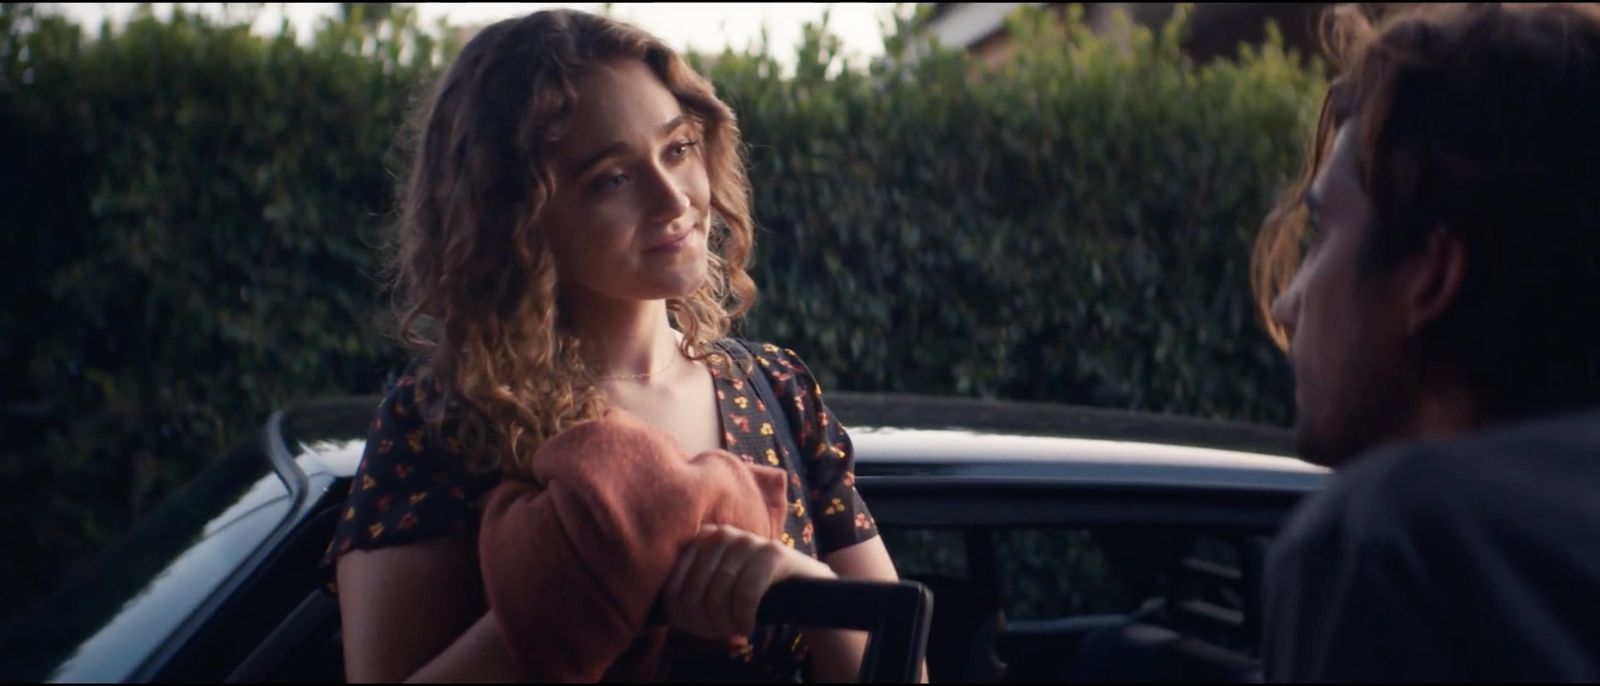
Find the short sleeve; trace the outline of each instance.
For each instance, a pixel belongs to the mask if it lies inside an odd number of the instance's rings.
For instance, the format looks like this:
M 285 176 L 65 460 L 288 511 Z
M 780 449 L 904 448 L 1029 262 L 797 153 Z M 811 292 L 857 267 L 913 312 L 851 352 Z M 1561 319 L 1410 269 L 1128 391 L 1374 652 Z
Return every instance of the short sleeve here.
M 495 478 L 470 473 L 456 455 L 450 438 L 429 437 L 418 404 L 414 379 L 404 376 L 382 401 L 371 423 L 363 457 L 354 476 L 335 534 L 323 558 L 323 573 L 331 579 L 333 562 L 349 550 L 371 550 L 441 537 L 462 528 L 474 529 L 477 521 L 476 500 L 492 486 Z
M 817 551 L 819 557 L 875 537 L 878 533 L 873 517 L 855 487 L 853 446 L 847 432 L 823 403 L 822 390 L 810 371 L 794 351 L 764 343 L 755 359 L 771 381 L 774 392 L 795 431 L 807 482 L 808 508 L 814 520 Z

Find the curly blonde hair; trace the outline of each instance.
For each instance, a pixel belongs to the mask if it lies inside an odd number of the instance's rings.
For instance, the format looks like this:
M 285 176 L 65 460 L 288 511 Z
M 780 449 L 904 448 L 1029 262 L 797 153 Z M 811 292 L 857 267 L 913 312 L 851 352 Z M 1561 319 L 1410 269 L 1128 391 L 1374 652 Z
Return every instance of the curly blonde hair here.
M 472 38 L 434 88 L 413 126 L 417 141 L 388 265 L 401 343 L 422 361 L 416 372 L 419 405 L 435 436 L 448 419 L 453 431 L 447 443 L 473 471 L 529 476 L 531 458 L 543 442 L 566 428 L 599 416 L 606 406 L 560 307 L 553 259 L 540 226 L 541 210 L 556 191 L 556 177 L 547 149 L 566 134 L 578 98 L 574 84 L 588 70 L 614 59 L 640 59 L 661 81 L 700 130 L 711 190 L 708 278 L 692 295 L 667 301 L 671 321 L 683 334 L 681 350 L 686 356 L 731 371 L 732 361 L 713 346 L 752 305 L 757 291 L 746 271 L 754 246 L 749 191 L 735 115 L 715 94 L 712 85 L 659 40 L 634 26 L 575 10 L 551 10 L 494 23 Z

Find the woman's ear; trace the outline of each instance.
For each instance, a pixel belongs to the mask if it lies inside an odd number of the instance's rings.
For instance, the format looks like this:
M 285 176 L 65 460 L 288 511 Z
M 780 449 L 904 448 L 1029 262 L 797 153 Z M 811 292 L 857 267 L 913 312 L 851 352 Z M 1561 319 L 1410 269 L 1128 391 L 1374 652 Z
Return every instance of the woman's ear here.
M 1423 247 L 1411 260 L 1402 293 L 1406 299 L 1408 331 L 1415 332 L 1444 316 L 1460 293 L 1470 264 L 1470 259 L 1465 244 L 1459 236 L 1439 226 L 1427 238 Z

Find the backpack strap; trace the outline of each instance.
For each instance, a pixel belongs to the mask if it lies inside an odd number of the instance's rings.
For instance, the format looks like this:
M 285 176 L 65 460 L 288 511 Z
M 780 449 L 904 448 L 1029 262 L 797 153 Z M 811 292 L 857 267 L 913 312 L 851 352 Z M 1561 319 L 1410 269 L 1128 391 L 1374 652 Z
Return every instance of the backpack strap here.
M 801 453 L 784 408 L 778 399 L 769 379 L 754 360 L 755 348 L 750 342 L 739 339 L 724 339 L 724 348 L 732 355 L 735 362 L 747 369 L 746 378 L 767 410 L 773 423 L 777 442 L 788 454 L 782 457 L 790 470 L 800 475 L 809 488 L 809 479 L 803 467 L 805 461 L 800 459 Z

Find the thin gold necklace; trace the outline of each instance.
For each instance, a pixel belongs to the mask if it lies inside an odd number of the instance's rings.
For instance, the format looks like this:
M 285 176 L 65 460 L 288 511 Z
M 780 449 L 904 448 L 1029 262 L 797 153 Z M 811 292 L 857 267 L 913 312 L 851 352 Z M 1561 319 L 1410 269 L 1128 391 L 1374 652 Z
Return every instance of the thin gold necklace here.
M 640 374 L 626 375 L 600 376 L 594 377 L 598 380 L 608 381 L 645 379 L 664 372 L 673 367 L 677 360 L 681 355 L 675 348 L 672 357 L 666 365 L 660 369 Z

